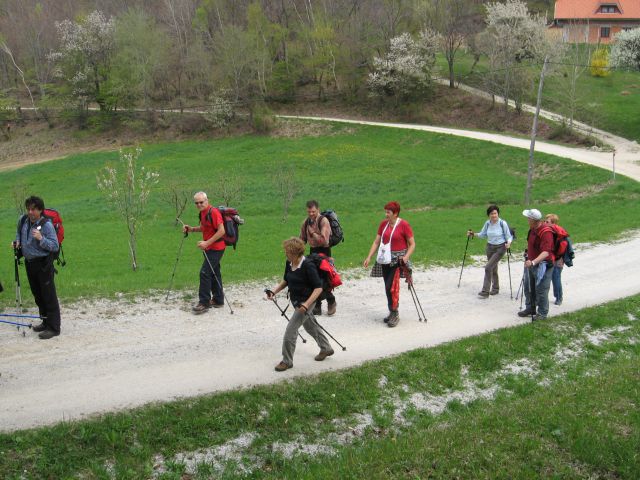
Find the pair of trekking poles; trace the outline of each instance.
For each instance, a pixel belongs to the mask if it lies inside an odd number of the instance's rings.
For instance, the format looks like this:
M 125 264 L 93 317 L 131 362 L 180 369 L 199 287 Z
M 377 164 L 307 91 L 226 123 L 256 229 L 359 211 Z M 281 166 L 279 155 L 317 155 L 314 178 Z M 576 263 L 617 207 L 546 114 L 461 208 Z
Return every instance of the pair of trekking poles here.
M 179 247 L 173 269 L 169 284 L 165 298 L 167 302 L 171 291 L 178 263 L 180 259 L 185 239 L 188 237 L 188 232 L 184 231 Z M 212 274 L 220 289 L 223 293 L 223 298 L 226 302 L 230 310 L 230 314 L 234 314 L 233 309 L 222 287 L 222 285 L 208 257 L 207 256 L 205 251 L 202 251 L 203 255 L 210 269 Z M 186 225 L 178 218 L 175 219 L 184 226 Z
M 470 238 L 472 237 L 468 235 L 467 238 L 461 269 L 459 277 L 458 288 L 460 287 L 462 274 L 464 269 L 468 248 Z M 510 266 L 510 260 L 511 252 L 509 247 L 507 250 L 507 258 L 509 277 L 510 297 L 513 301 L 512 280 Z M 516 298 L 517 301 L 517 295 Z

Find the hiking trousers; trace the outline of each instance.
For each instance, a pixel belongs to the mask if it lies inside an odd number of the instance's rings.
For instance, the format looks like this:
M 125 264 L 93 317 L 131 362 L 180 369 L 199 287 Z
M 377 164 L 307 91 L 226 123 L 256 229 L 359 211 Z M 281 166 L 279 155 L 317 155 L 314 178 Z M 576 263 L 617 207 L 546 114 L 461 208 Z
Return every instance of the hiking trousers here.
M 289 366 L 293 366 L 293 358 L 296 347 L 298 332 L 301 325 L 317 343 L 321 350 L 328 351 L 332 349 L 326 337 L 320 329 L 312 312 L 315 305 L 315 301 L 304 314 L 297 308 L 296 308 L 287 326 L 283 340 L 282 349 L 283 362 Z
M 563 301 L 563 291 L 562 287 L 561 278 L 563 267 L 555 265 L 553 269 L 552 280 L 554 298 L 557 300 Z
M 41 317 L 47 317 L 43 321 L 49 328 L 59 334 L 61 325 L 60 310 L 54 279 L 55 271 L 52 259 L 47 256 L 30 259 L 25 259 L 27 278 Z
M 495 245 L 487 243 L 485 251 L 488 261 L 485 267 L 485 273 L 482 292 L 491 293 L 498 293 L 499 289 L 498 264 L 506 252 L 506 246 L 503 244 Z
M 528 268 L 528 273 L 525 277 L 524 289 L 526 309 L 535 308 L 540 316 L 545 317 L 548 315 L 549 307 L 549 302 L 548 295 L 551 284 L 553 271 L 553 266 L 549 264 L 542 279 L 538 285 L 536 285 L 536 281 L 539 265 Z
M 220 268 L 220 262 L 225 250 L 208 250 L 204 252 L 212 266 L 211 267 L 205 258 L 200 271 L 199 303 L 208 307 L 211 297 L 218 304 L 224 304 L 224 298 L 222 284 L 222 280 Z M 211 268 L 213 266 L 213 274 Z

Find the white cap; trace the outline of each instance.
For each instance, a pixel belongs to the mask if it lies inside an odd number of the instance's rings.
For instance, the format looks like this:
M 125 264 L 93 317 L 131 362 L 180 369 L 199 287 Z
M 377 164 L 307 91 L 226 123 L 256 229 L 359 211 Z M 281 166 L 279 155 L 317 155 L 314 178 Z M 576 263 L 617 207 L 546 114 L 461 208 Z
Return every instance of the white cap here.
M 536 209 L 527 209 L 522 212 L 523 216 L 524 216 L 530 219 L 535 220 L 537 221 L 542 219 L 542 215 L 540 211 Z

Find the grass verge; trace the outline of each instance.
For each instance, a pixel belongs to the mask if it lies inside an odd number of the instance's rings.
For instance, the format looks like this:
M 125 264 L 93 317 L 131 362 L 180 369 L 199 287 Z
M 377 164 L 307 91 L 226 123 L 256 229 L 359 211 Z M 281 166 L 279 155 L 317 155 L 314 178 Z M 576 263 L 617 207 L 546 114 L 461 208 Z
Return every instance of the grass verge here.
M 358 266 L 368 251 L 387 200 L 398 200 L 402 206 L 401 216 L 412 224 L 418 246 L 414 259 L 418 264 L 450 264 L 461 261 L 467 228 L 479 230 L 485 219 L 485 207 L 493 201 L 501 205 L 501 215 L 522 234 L 513 251 L 523 248 L 527 225 L 521 213 L 527 170 L 527 151 L 446 135 L 375 127 L 335 125 L 322 136 L 294 138 L 243 137 L 219 140 L 143 145 L 142 161 L 146 168 L 160 172 L 161 186 L 151 194 L 148 210 L 138 236 L 140 270 L 133 272 L 130 267 L 126 227 L 96 189 L 96 175 L 102 167 L 117 160 L 116 151 L 74 155 L 61 160 L 0 173 L 4 188 L 0 192 L 0 244 L 6 245 L 5 261 L 0 264 L 0 276 L 7 285 L 14 275 L 9 246 L 14 237 L 17 215 L 13 207 L 12 186 L 25 185 L 28 191 L 42 196 L 48 206 L 59 209 L 65 221 L 66 237 L 64 248 L 68 263 L 57 278 L 58 293 L 63 299 L 167 288 L 182 236 L 174 221 L 175 213 L 161 198 L 170 179 L 182 179 L 189 192 L 208 190 L 213 204 L 221 203 L 217 191 L 227 172 L 235 172 L 243 188 L 242 199 L 237 205 L 246 220 L 237 252 L 229 249 L 222 260 L 223 279 L 230 282 L 269 278 L 280 274 L 282 262 L 281 240 L 298 234 L 306 200 L 315 197 L 323 208 L 337 209 L 347 240 L 333 250 L 340 269 Z M 556 212 L 576 243 L 608 240 L 640 224 L 640 210 L 636 209 L 640 185 L 619 175 L 615 184 L 609 183 L 609 172 L 549 155 L 537 154 L 532 204 L 546 213 Z M 198 235 L 191 235 L 185 243 L 174 281 L 175 289 L 194 288 L 202 258 L 195 246 Z M 283 220 L 282 199 L 272 181 L 275 171 L 295 177 L 298 186 L 287 219 Z M 195 209 L 190 202 L 182 219 L 189 223 L 197 222 Z M 469 253 L 481 255 L 484 250 L 482 242 L 471 242 Z M 0 299 L 0 306 L 12 303 L 9 294 Z M 606 222 L 592 221 L 604 217 Z
M 640 474 L 640 387 L 640 296 L 636 296 L 540 322 L 502 330 L 428 349 L 420 349 L 350 369 L 278 384 L 156 405 L 82 421 L 0 435 L 0 470 L 5 478 L 222 478 L 429 478 L 637 478 Z

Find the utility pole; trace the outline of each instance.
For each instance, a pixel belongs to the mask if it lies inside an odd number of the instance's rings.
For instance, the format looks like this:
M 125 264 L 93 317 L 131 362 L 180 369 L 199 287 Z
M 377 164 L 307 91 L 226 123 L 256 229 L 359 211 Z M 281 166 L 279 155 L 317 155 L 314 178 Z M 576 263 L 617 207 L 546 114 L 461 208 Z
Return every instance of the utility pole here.
M 533 122 L 529 155 L 528 169 L 524 203 L 528 207 L 530 203 L 531 192 L 533 176 L 534 162 L 534 156 L 535 144 L 537 133 L 539 113 L 540 112 L 542 95 L 544 80 L 548 63 L 548 54 L 545 58 L 541 73 L 538 91 L 536 109 Z

